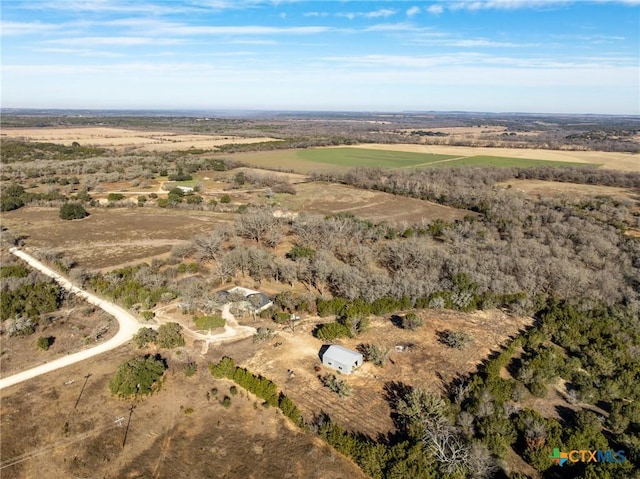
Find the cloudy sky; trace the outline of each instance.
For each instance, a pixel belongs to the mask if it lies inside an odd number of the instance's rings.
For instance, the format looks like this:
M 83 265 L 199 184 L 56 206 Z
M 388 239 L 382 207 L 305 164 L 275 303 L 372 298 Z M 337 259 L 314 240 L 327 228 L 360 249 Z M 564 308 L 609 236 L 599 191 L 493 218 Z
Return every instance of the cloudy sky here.
M 492 0 L 446 1 L 164 0 L 2 0 L 2 108 L 57 108 L 348 110 L 380 111 L 441 110 L 640 114 L 640 0 Z

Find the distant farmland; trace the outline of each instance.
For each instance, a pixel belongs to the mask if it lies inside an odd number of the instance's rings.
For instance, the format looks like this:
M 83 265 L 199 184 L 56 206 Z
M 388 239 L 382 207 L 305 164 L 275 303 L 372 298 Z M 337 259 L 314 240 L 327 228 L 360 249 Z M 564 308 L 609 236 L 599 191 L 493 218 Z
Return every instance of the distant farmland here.
M 438 162 L 434 164 L 424 166 L 439 167 L 461 167 L 466 166 L 489 167 L 500 167 L 504 168 L 511 167 L 526 167 L 549 166 L 594 167 L 600 166 L 599 164 L 587 163 L 566 162 L 560 161 L 517 158 L 494 156 L 472 156 L 468 157 L 457 158 L 450 161 L 446 161 Z
M 415 153 L 409 152 L 359 148 L 315 148 L 311 149 L 301 150 L 295 152 L 298 158 L 315 163 L 319 163 L 350 167 L 365 166 L 370 167 L 395 168 L 412 167 L 455 158 L 455 156 L 451 155 L 424 153 Z
M 305 173 L 312 171 L 342 170 L 357 167 L 402 168 L 484 166 L 501 167 L 562 166 L 601 166 L 598 164 L 509 157 L 481 155 L 458 155 L 401 151 L 394 150 L 390 144 L 388 149 L 358 148 L 347 147 L 327 148 L 313 148 L 301 150 L 288 150 L 246 153 L 234 155 L 236 159 L 253 166 L 269 168 L 280 168 Z

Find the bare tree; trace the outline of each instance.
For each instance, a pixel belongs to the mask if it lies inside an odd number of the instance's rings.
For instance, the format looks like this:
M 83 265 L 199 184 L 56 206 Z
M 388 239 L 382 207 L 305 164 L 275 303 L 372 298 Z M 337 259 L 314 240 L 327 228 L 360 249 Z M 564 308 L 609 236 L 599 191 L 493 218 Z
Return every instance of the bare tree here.
M 241 236 L 255 241 L 260 245 L 269 235 L 272 245 L 277 237 L 276 232 L 279 228 L 279 220 L 273 216 L 272 212 L 266 209 L 260 209 L 242 214 L 237 220 L 235 224 L 237 233 Z M 277 241 L 274 243 L 277 245 Z

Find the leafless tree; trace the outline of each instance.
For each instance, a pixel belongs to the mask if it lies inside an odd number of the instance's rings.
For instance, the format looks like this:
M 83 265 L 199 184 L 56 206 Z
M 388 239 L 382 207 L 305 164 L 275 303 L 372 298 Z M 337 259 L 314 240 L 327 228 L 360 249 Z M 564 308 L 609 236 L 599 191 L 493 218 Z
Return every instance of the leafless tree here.
M 248 239 L 253 240 L 260 244 L 269 236 L 271 237 L 271 245 L 274 245 L 275 230 L 280 229 L 279 220 L 275 218 L 270 210 L 266 209 L 257 209 L 259 210 L 250 211 L 243 214 L 238 218 L 235 224 L 237 234 Z M 276 240 L 275 245 L 278 245 Z

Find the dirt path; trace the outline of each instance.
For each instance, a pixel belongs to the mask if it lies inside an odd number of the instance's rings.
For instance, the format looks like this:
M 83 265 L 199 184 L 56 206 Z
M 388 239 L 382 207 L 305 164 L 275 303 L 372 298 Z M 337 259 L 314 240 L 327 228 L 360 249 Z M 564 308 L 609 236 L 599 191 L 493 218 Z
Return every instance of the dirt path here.
M 196 340 L 204 341 L 202 352 L 203 355 L 207 353 L 209 345 L 216 345 L 239 340 L 252 336 L 257 332 L 256 328 L 249 326 L 240 326 L 237 321 L 230 311 L 230 304 L 226 304 L 222 309 L 221 316 L 226 320 L 223 332 L 214 334 L 209 331 L 206 335 L 190 329 L 182 325 L 184 334 Z M 167 306 L 153 310 L 156 314 L 156 320 L 160 322 L 169 322 L 176 320 L 164 314 L 165 310 L 171 306 Z
M 131 314 L 115 304 L 98 297 L 73 285 L 69 280 L 47 267 L 31 256 L 16 248 L 11 248 L 10 252 L 23 260 L 36 269 L 55 280 L 65 289 L 77 295 L 90 303 L 99 307 L 117 319 L 119 326 L 118 333 L 111 339 L 93 348 L 87 349 L 4 378 L 0 380 L 0 390 L 43 374 L 62 368 L 116 348 L 128 342 L 141 327 L 157 327 L 157 325 L 143 325 Z M 185 335 L 204 342 L 203 354 L 206 353 L 210 344 L 220 344 L 246 338 L 256 333 L 256 329 L 249 326 L 240 326 L 230 311 L 230 305 L 226 304 L 222 311 L 222 316 L 226 321 L 223 332 L 219 334 L 204 334 L 182 327 Z
M 116 335 L 109 340 L 93 348 L 87 349 L 7 377 L 0 380 L 0 390 L 43 374 L 62 368 L 116 348 L 128 342 L 142 326 L 134 316 L 115 304 L 111 303 L 75 286 L 67 279 L 47 267 L 31 256 L 16 248 L 11 248 L 10 252 L 44 274 L 52 278 L 65 289 L 79 296 L 91 304 L 99 307 L 118 320 L 119 329 Z

